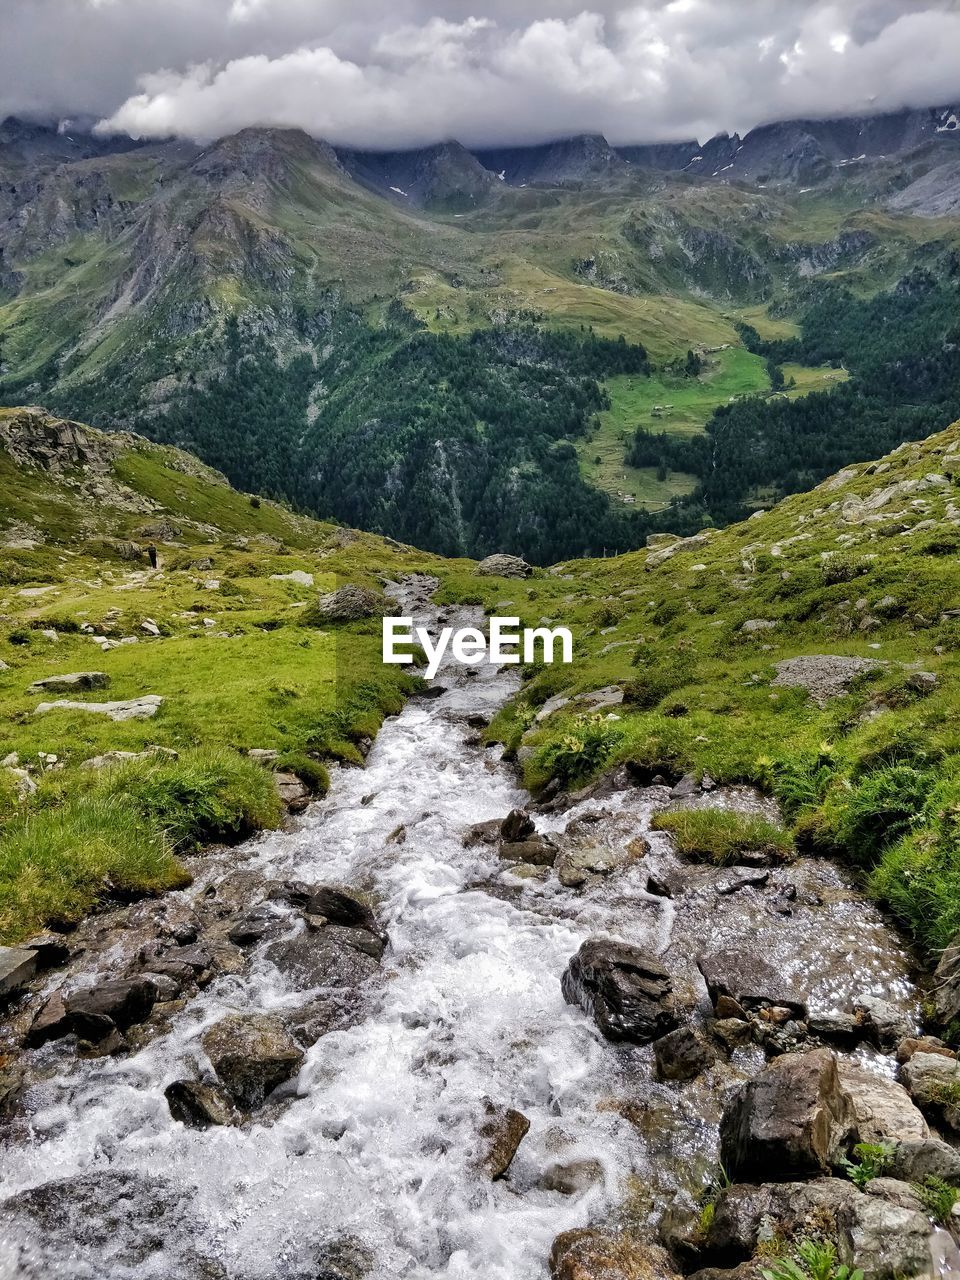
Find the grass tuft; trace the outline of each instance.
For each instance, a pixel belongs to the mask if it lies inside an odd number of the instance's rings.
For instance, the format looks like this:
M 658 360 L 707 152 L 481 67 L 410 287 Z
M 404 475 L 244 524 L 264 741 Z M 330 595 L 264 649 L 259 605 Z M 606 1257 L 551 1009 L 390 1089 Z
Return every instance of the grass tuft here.
M 785 862 L 792 856 L 794 850 L 792 838 L 785 830 L 761 817 L 721 809 L 669 810 L 653 815 L 652 829 L 671 833 L 679 854 L 694 861 L 710 862 L 716 865 L 727 865 L 736 862 L 745 856 L 762 857 L 772 862 Z

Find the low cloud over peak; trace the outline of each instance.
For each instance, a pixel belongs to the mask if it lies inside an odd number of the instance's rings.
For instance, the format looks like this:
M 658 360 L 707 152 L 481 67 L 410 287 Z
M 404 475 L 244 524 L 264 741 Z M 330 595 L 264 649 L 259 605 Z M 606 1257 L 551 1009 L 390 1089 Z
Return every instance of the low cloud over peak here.
M 601 1 L 586 8 L 566 0 L 398 1 L 388 9 L 366 0 L 182 0 L 12 0 L 0 52 L 0 112 L 59 117 L 80 113 L 100 120 L 102 129 L 149 137 L 175 134 L 203 141 L 252 125 L 297 126 L 341 145 L 388 148 L 415 146 L 455 136 L 468 145 L 527 143 L 579 132 L 604 133 L 614 144 L 707 135 L 780 118 L 875 111 L 950 101 L 960 96 L 960 11 L 952 1 L 828 3 L 819 0 L 654 0 L 636 4 Z

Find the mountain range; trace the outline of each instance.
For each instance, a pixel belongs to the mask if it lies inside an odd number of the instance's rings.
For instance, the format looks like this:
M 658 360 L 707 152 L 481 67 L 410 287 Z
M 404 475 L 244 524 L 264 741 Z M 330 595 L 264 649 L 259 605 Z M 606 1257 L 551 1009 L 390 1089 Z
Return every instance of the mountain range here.
M 603 137 L 582 136 L 529 147 L 468 150 L 453 140 L 408 152 L 359 152 L 288 130 L 251 128 L 203 147 L 179 140 L 143 143 L 8 119 L 0 127 L 0 400 L 41 403 L 107 427 L 131 424 L 152 437 L 193 449 L 240 484 L 267 490 L 302 507 L 451 554 L 508 549 L 539 559 L 637 545 L 659 527 L 687 533 L 705 520 L 726 520 L 818 479 L 863 448 L 864 429 L 821 428 L 840 448 L 798 470 L 772 460 L 765 473 L 736 480 L 740 459 L 722 459 L 723 492 L 710 489 L 718 419 L 742 398 L 827 396 L 826 416 L 847 422 L 839 382 L 882 388 L 884 420 L 916 434 L 947 424 L 954 390 L 937 353 L 949 342 L 952 264 L 960 246 L 960 108 L 943 107 L 855 119 L 786 121 L 697 142 L 612 147 Z M 865 353 L 851 312 L 867 298 L 890 298 L 872 318 L 902 313 L 905 296 L 914 323 L 921 312 L 924 373 L 887 385 L 898 351 Z M 810 326 L 842 328 L 847 343 L 825 348 Z M 904 280 L 933 266 L 941 292 Z M 774 407 L 795 435 L 806 409 Z M 825 298 L 842 295 L 845 318 L 828 317 Z M 917 377 L 924 421 L 899 411 L 917 403 Z

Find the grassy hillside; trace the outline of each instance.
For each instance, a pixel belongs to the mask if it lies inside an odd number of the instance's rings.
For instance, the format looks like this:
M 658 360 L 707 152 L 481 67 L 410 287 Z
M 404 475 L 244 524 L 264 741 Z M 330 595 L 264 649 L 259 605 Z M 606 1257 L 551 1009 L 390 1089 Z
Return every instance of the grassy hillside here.
M 547 616 L 574 628 L 575 664 L 528 670 L 523 694 L 494 722 L 493 733 L 517 752 L 527 784 L 540 790 L 553 779 L 576 788 L 620 761 L 646 776 L 694 771 L 720 781 L 754 782 L 779 798 L 787 821 L 801 847 L 836 853 L 859 864 L 874 893 L 898 914 L 931 957 L 960 929 L 960 766 L 958 622 L 960 607 L 960 423 L 922 443 L 902 446 L 882 461 L 849 467 L 808 494 L 796 496 L 744 523 L 614 558 L 561 564 L 520 588 L 492 584 L 481 593 L 489 608 L 508 598 L 528 623 Z M 801 674 L 814 691 L 778 679 L 778 663 L 827 655 L 873 663 L 818 702 L 831 663 L 813 662 Z M 624 692 L 624 704 L 596 713 L 576 697 L 613 684 Z M 477 583 L 452 576 L 446 588 L 453 598 L 477 597 Z M 546 699 L 559 694 L 570 700 L 544 719 L 536 718 Z
M 245 754 L 255 748 L 276 751 L 280 760 L 312 786 L 323 786 L 323 759 L 360 761 L 363 741 L 375 734 L 384 714 L 398 710 L 412 680 L 381 664 L 379 618 L 330 625 L 316 619 L 316 597 L 349 581 L 379 593 L 383 582 L 403 573 L 432 570 L 434 557 L 298 516 L 278 504 L 237 493 L 216 473 L 174 450 L 61 424 L 39 413 L 4 410 L 0 415 L 0 758 L 21 773 L 0 769 L 0 936 L 9 939 L 88 908 L 105 885 L 124 891 L 167 886 L 183 878 L 173 856 L 197 840 L 233 838 L 279 822 L 282 813 L 269 773 Z M 164 699 L 152 718 L 122 720 L 67 707 L 36 714 L 38 704 L 60 700 L 94 703 L 126 701 L 151 695 Z M 30 691 L 31 684 L 51 676 L 92 671 L 104 674 L 108 688 L 74 693 Z M 116 769 L 85 768 L 84 762 L 114 751 L 154 754 Z M 38 440 L 47 427 L 57 439 L 23 457 L 23 440 Z M 152 569 L 146 552 L 151 543 L 159 550 L 159 567 Z M 289 576 L 312 574 L 313 585 Z

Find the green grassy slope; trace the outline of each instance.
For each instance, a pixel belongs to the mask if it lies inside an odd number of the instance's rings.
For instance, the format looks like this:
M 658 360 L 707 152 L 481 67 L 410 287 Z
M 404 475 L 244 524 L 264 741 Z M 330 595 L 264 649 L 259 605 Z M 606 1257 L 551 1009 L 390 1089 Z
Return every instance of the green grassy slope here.
M 960 423 L 924 442 L 904 446 L 878 463 L 862 463 L 742 524 L 615 558 L 559 565 L 509 597 L 528 624 L 545 615 L 573 627 L 576 664 L 531 669 L 523 692 L 492 729 L 519 755 L 527 784 L 538 790 L 554 778 L 576 787 L 617 762 L 629 762 L 642 773 L 698 771 L 719 780 L 755 782 L 777 796 L 801 847 L 838 853 L 860 864 L 875 893 L 893 908 L 931 956 L 960 928 L 960 765 L 958 623 L 960 608 Z M 802 688 L 778 684 L 776 663 L 810 654 L 874 659 L 878 665 L 821 706 Z M 596 714 L 577 704 L 576 695 L 613 684 L 625 690 L 624 705 Z M 570 703 L 538 723 L 537 710 L 556 693 L 570 696 Z M 477 594 L 477 584 L 450 577 L 450 597 Z M 503 595 L 503 587 L 491 584 L 483 596 L 490 609 Z
M 411 678 L 381 664 L 379 619 L 334 625 L 310 625 L 310 606 L 319 594 L 351 581 L 379 592 L 382 582 L 411 571 L 432 571 L 435 557 L 298 516 L 279 505 L 235 492 L 217 474 L 175 451 L 81 429 L 81 437 L 97 456 L 84 467 L 67 453 L 57 469 L 19 464 L 0 446 L 0 758 L 28 772 L 29 797 L 16 796 L 19 775 L 0 769 L 0 937 L 18 937 L 49 919 L 65 919 L 89 907 L 106 884 L 127 890 L 158 888 L 183 879 L 173 855 L 194 838 L 229 838 L 280 820 L 269 774 L 245 757 L 250 748 L 274 749 L 310 782 L 323 776 L 318 762 L 331 757 L 360 762 L 362 741 L 375 734 L 384 714 L 398 710 Z M 153 718 L 115 722 L 104 715 L 62 708 L 36 715 L 38 703 L 66 699 L 89 703 L 133 699 L 158 694 L 164 701 Z M 155 746 L 178 755 L 133 763 L 125 791 L 149 795 L 139 808 L 114 795 L 111 770 L 90 770 L 83 762 L 112 751 L 142 752 Z M 80 694 L 31 693 L 32 682 L 77 670 L 104 672 L 110 687 Z M 10 423 L 50 424 L 42 415 L 0 409 L 0 441 Z M 172 796 L 190 793 L 185 827 Z M 312 588 L 282 576 L 298 570 L 314 576 Z M 152 571 L 145 551 L 152 541 L 159 549 L 160 567 Z M 79 840 L 92 850 L 89 867 L 76 857 Z M 205 826 L 204 813 L 219 815 Z

